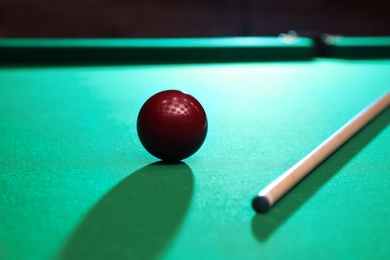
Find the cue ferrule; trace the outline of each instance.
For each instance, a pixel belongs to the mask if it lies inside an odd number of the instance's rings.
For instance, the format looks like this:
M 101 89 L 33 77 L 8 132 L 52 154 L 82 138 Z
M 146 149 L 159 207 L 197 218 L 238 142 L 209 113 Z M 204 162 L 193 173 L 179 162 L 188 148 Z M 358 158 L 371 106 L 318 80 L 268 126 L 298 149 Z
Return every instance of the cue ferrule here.
M 390 91 L 388 93 L 370 105 L 355 116 L 305 157 L 271 183 L 258 193 L 258 195 L 252 200 L 252 205 L 255 210 L 260 213 L 264 213 L 270 208 L 293 187 L 329 156 L 347 141 L 357 132 L 361 129 L 387 107 L 390 105 Z M 265 200 L 268 204 L 264 207 Z

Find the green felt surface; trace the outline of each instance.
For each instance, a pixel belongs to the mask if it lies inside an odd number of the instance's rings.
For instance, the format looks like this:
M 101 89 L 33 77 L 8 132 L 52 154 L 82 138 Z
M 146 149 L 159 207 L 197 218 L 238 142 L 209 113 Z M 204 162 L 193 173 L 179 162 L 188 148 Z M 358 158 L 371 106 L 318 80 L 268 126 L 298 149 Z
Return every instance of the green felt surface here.
M 0 259 L 287 259 L 388 259 L 390 252 L 390 191 L 390 126 L 390 112 L 389 108 L 319 167 L 265 215 L 256 215 L 250 205 L 255 194 L 308 153 L 364 107 L 390 89 L 390 60 L 348 60 L 316 59 L 311 61 L 289 62 L 122 66 L 56 66 L 2 67 L 0 73 Z M 135 125 L 137 114 L 144 101 L 155 93 L 167 89 L 179 89 L 189 92 L 203 104 L 209 119 L 209 132 L 203 147 L 194 155 L 178 165 L 155 164 L 156 160 L 143 149 L 137 137 Z

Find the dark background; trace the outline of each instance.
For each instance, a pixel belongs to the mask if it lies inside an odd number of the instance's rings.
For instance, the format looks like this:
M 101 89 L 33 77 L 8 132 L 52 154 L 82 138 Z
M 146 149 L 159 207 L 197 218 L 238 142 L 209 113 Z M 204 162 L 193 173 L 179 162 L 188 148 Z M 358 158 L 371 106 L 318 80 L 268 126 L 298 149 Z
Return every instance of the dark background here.
M 390 1 L 378 0 L 289 0 L 151 0 L 4 0 L 0 0 L 0 37 L 201 37 L 277 35 L 290 30 L 307 31 L 320 31 L 332 34 L 355 35 L 390 35 Z

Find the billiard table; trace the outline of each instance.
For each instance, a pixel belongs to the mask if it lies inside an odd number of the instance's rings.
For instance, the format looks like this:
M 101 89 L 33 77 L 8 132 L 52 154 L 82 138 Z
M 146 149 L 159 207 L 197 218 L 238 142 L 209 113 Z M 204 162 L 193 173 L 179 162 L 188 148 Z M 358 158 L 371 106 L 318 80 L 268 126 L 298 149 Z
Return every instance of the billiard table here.
M 308 38 L 255 37 L 249 38 L 181 39 L 0 39 L 0 259 L 310 259 L 389 259 L 390 252 L 390 108 L 384 111 L 306 177 L 265 214 L 255 214 L 250 201 L 257 193 L 316 147 L 351 118 L 390 89 L 390 38 L 335 37 L 324 39 L 322 57 L 316 54 L 314 41 Z M 198 152 L 180 163 L 172 164 L 161 162 L 146 152 L 138 139 L 136 128 L 137 115 L 144 102 L 155 93 L 169 89 L 178 89 L 191 94 L 204 106 L 208 120 L 208 132 L 205 142 Z

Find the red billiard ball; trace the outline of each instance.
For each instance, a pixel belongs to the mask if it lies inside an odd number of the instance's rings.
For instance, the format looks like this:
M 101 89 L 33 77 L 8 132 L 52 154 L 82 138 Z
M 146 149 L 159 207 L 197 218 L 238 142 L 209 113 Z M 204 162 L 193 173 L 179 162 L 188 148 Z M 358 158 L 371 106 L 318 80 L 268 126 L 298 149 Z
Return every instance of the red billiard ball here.
M 162 160 L 169 162 L 174 162 L 182 160 L 194 154 L 200 148 L 204 141 L 207 133 L 208 124 L 205 112 L 201 104 L 192 96 L 183 92 L 175 90 L 168 90 L 157 93 L 147 100 L 140 110 L 137 121 L 137 130 L 140 141 L 147 151 L 154 156 Z

